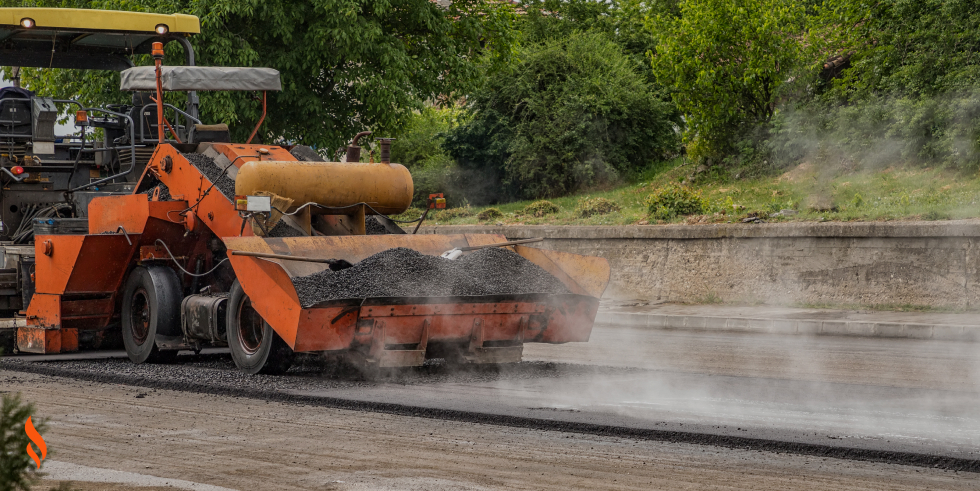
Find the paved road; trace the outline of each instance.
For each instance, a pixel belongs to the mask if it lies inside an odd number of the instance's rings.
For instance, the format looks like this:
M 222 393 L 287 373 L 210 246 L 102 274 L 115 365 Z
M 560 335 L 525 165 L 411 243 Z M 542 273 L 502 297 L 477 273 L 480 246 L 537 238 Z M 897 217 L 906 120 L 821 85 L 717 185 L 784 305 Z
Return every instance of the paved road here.
M 0 389 L 20 392 L 37 406 L 38 415 L 48 419 L 49 430 L 44 434 L 50 463 L 41 468 L 51 475 L 38 489 L 57 487 L 58 481 L 73 480 L 71 488 L 86 491 L 158 490 L 175 489 L 217 491 L 215 487 L 243 490 L 464 490 L 516 489 L 567 491 L 573 489 L 701 490 L 820 491 L 851 490 L 977 490 L 977 473 L 801 455 L 544 430 L 433 418 L 319 407 L 297 403 L 139 387 L 11 371 L 0 368 Z
M 369 387 L 302 388 L 289 393 L 532 418 L 665 431 L 689 432 L 844 447 L 980 459 L 980 344 L 883 339 L 695 333 L 607 328 L 597 328 L 590 343 L 558 346 L 528 345 L 524 359 L 577 365 L 559 377 L 501 377 L 493 380 L 438 381 L 431 383 L 384 383 Z M 608 368 L 589 370 L 581 366 L 604 365 Z
M 680 332 L 597 328 L 590 343 L 558 346 L 528 345 L 522 365 L 454 370 L 436 364 L 371 383 L 307 363 L 280 377 L 251 377 L 237 373 L 227 355 L 181 356 L 177 365 L 132 365 L 118 353 L 90 355 L 81 360 L 15 357 L 0 361 L 0 390 L 22 391 L 51 421 L 49 444 L 55 469 L 82 469 L 90 476 L 128 476 L 132 483 L 168 479 L 232 488 L 331 489 L 645 488 L 784 489 L 972 489 L 978 474 L 930 469 L 931 465 L 977 469 L 980 453 L 980 344 L 927 341 Z
M 95 371 L 101 377 L 125 374 L 126 380 L 191 384 L 221 389 L 231 387 L 245 395 L 259 390 L 347 407 L 412 412 L 414 408 L 429 409 L 432 417 L 473 419 L 519 425 L 541 420 L 546 428 L 599 432 L 620 428 L 613 434 L 814 454 L 875 456 L 875 452 L 910 453 L 974 461 L 965 467 L 980 467 L 980 344 L 936 341 L 683 332 L 596 327 L 590 342 L 555 346 L 528 344 L 523 365 L 453 371 L 443 366 L 422 368 L 374 383 L 354 382 L 316 367 L 299 368 L 286 377 L 240 377 L 225 356 L 197 361 L 188 356 L 179 367 L 131 366 L 125 360 L 45 363 L 46 367 L 80 373 Z M 883 461 L 915 462 L 902 455 L 891 456 Z M 825 448 L 848 450 L 828 453 Z

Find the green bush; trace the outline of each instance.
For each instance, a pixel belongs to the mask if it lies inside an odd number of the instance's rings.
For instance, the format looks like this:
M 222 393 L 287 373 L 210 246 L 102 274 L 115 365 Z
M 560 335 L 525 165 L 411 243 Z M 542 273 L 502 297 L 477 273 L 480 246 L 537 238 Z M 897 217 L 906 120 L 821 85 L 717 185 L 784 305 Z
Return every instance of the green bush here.
M 31 445 L 30 440 L 25 431 L 25 424 L 28 418 L 34 416 L 34 408 L 32 404 L 24 403 L 21 398 L 20 394 L 3 394 L 0 410 L 0 491 L 30 491 L 32 483 L 36 481 L 36 475 L 32 470 L 36 464 L 26 451 L 27 446 Z M 39 433 L 43 433 L 47 426 L 41 421 L 32 419 L 33 426 Z M 35 451 L 39 457 L 38 449 L 35 447 Z
M 788 104 L 774 119 L 770 147 L 776 160 L 784 166 L 806 160 L 836 171 L 849 172 L 858 168 L 877 168 L 906 163 L 944 166 L 974 172 L 980 167 L 980 63 L 972 40 L 980 36 L 980 17 L 975 0 L 887 0 L 872 2 L 855 2 L 848 0 L 827 0 L 812 10 L 807 38 L 815 44 L 815 61 L 834 61 L 834 65 L 821 63 L 809 77 L 800 77 L 809 86 L 796 103 Z
M 694 191 L 686 187 L 673 184 L 669 184 L 660 188 L 646 200 L 649 215 L 654 219 L 668 221 L 680 216 L 686 216 L 706 213 L 709 208 L 709 202 L 702 195 L 700 190 Z
M 499 209 L 495 208 L 488 208 L 478 213 L 477 218 L 481 221 L 487 221 L 502 218 L 504 215 Z
M 413 206 L 422 207 L 426 205 L 429 194 L 438 193 L 443 193 L 447 201 L 447 206 L 453 208 L 465 207 L 469 205 L 488 205 L 510 200 L 513 196 L 492 172 L 488 173 L 481 169 L 470 169 L 452 165 L 446 168 L 425 168 L 412 170 L 414 185 Z
M 774 120 L 774 130 L 769 140 L 773 155 L 783 165 L 790 165 L 804 159 L 818 163 L 826 168 L 829 164 L 846 172 L 859 168 L 872 169 L 907 163 L 930 165 L 939 164 L 958 169 L 973 170 L 980 169 L 980 89 L 951 95 L 900 97 L 871 96 L 845 105 L 817 100 L 790 111 L 781 112 Z
M 566 195 L 580 188 L 617 180 L 634 173 L 650 162 L 675 153 L 678 149 L 680 119 L 673 105 L 665 101 L 636 64 L 618 45 L 602 33 L 587 32 L 524 46 L 512 64 L 490 75 L 485 87 L 472 97 L 471 118 L 447 135 L 445 147 L 462 167 L 481 169 L 502 182 L 501 192 L 514 191 L 519 197 L 542 198 Z
M 449 177 L 451 173 L 451 169 L 441 168 L 419 168 L 411 171 L 413 182 L 413 193 L 412 206 L 423 209 L 427 206 L 429 194 L 443 193 L 446 197 L 447 201 L 447 206 L 459 206 L 458 197 L 448 190 Z
M 444 134 L 456 124 L 459 111 L 451 107 L 443 109 L 428 107 L 421 111 L 413 114 L 392 145 L 392 160 L 406 166 L 411 171 L 414 187 L 412 205 L 416 207 L 425 208 L 429 194 L 443 193 L 450 207 L 466 206 L 464 179 L 452 159 L 443 149 Z
M 620 211 L 622 207 L 607 198 L 598 197 L 594 198 L 586 198 L 579 203 L 578 214 L 583 218 Z
M 560 211 L 560 207 L 552 202 L 545 200 L 540 200 L 530 204 L 521 210 L 520 214 L 524 216 L 540 218 L 550 214 L 555 214 Z

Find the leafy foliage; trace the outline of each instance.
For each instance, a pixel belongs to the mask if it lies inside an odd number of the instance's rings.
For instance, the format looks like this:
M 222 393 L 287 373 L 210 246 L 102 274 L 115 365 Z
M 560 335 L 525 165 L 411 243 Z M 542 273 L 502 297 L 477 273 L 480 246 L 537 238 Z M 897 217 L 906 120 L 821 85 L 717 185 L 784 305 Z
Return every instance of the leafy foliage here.
M 31 443 L 25 431 L 25 421 L 34 414 L 33 404 L 23 403 L 20 394 L 3 394 L 0 409 L 0 491 L 30 491 L 31 485 L 35 480 L 35 476 L 31 469 L 35 464 L 31 457 L 27 454 L 26 449 Z M 46 425 L 41 421 L 31 420 L 35 428 L 40 433 L 44 432 Z
M 656 52 L 652 57 L 653 69 L 659 83 L 673 88 L 672 98 L 688 122 L 686 137 L 689 154 L 696 157 L 720 157 L 731 151 L 734 142 L 757 125 L 768 123 L 774 114 L 784 85 L 800 62 L 803 54 L 804 9 L 801 3 L 790 0 L 680 0 L 677 15 L 659 14 L 651 18 L 650 27 L 657 36 Z
M 512 184 L 517 195 L 534 198 L 560 196 L 585 186 L 612 181 L 674 151 L 678 142 L 676 127 L 681 123 L 672 106 L 662 100 L 620 47 L 603 35 L 589 32 L 524 47 L 517 54 L 517 61 L 489 77 L 487 85 L 473 97 L 470 119 L 447 136 L 445 149 L 465 167 L 483 169 L 506 184 Z
M 677 0 L 611 0 L 602 2 L 591 0 L 530 0 L 520 4 L 526 14 L 518 18 L 517 27 L 525 44 L 531 44 L 567 38 L 575 33 L 590 32 L 601 33 L 614 42 L 640 67 L 643 74 L 653 81 L 653 75 L 649 68 L 649 61 L 647 53 L 656 48 L 655 34 L 645 26 L 645 18 L 659 13 L 668 14 L 677 12 Z
M 900 163 L 939 165 L 975 172 L 980 166 L 980 90 L 972 92 L 915 97 L 872 96 L 846 104 L 818 100 L 794 109 L 785 111 L 774 118 L 772 134 L 768 142 L 774 156 L 781 162 L 792 162 L 806 159 L 826 165 L 831 165 L 845 172 L 860 169 L 882 168 Z
M 832 96 L 846 100 L 860 99 L 872 96 L 889 96 L 894 97 L 927 96 L 976 89 L 980 83 L 980 51 L 976 42 L 980 37 L 980 4 L 972 0 L 901 0 L 865 1 L 827 0 L 812 19 L 814 40 L 820 40 L 826 56 L 843 54 L 848 56 L 847 67 L 833 83 Z
M 482 77 L 483 64 L 501 63 L 510 54 L 512 12 L 507 4 L 482 0 L 457 0 L 445 9 L 427 0 L 100 0 L 43 0 L 29 3 L 38 6 L 190 13 L 201 17 L 202 33 L 191 38 L 199 65 L 273 67 L 281 72 L 283 91 L 269 94 L 269 113 L 260 136 L 263 141 L 289 140 L 331 150 L 342 146 L 355 133 L 366 128 L 374 130 L 377 137 L 395 133 L 413 110 L 421 109 L 426 100 L 471 89 Z M 56 97 L 74 97 L 91 106 L 125 102 L 129 96 L 118 92 L 118 74 L 110 72 L 54 70 L 29 70 L 24 75 L 25 86 Z M 201 94 L 202 119 L 209 123 L 228 122 L 237 141 L 243 141 L 260 117 L 261 105 L 251 93 L 210 92 Z M 166 63 L 180 64 L 183 57 L 180 48 L 171 42 Z M 4 0 L 5 7 L 29 2 Z M 137 62 L 150 65 L 146 56 Z
M 414 207 L 410 207 L 400 214 L 391 216 L 391 218 L 401 221 L 410 221 L 419 219 L 421 217 L 425 210 L 421 208 Z
M 459 111 L 452 107 L 444 108 L 426 107 L 419 111 L 409 115 L 406 123 L 392 145 L 392 159 L 408 167 L 412 174 L 414 183 L 413 206 L 426 207 L 428 195 L 435 193 L 444 193 L 450 206 L 461 206 L 467 203 L 462 192 L 456 192 L 455 184 L 459 173 L 453 161 L 442 148 L 445 133 L 455 125 Z
M 586 218 L 593 216 L 606 214 L 620 211 L 621 207 L 613 201 L 602 197 L 597 197 L 595 198 L 586 198 L 581 201 L 578 209 L 579 217 Z
M 709 201 L 703 197 L 700 190 L 694 191 L 687 187 L 674 184 L 667 184 L 648 197 L 646 203 L 649 215 L 653 218 L 659 220 L 670 220 L 679 216 L 685 216 L 706 213 L 709 208 Z
M 426 107 L 416 113 L 409 115 L 403 128 L 398 134 L 396 139 L 392 144 L 392 155 L 394 160 L 412 170 L 420 168 L 443 168 L 452 164 L 452 160 L 445 152 L 442 147 L 446 132 L 456 126 L 461 110 L 451 106 L 446 108 Z
M 860 168 L 879 168 L 900 163 L 942 165 L 975 173 L 980 166 L 980 50 L 975 40 L 980 36 L 980 4 L 964 0 L 886 0 L 878 2 L 829 0 L 820 5 L 808 20 L 819 63 L 818 70 L 807 79 L 812 90 L 774 119 L 770 145 L 774 158 L 782 163 L 793 163 L 804 159 L 837 166 L 844 172 Z

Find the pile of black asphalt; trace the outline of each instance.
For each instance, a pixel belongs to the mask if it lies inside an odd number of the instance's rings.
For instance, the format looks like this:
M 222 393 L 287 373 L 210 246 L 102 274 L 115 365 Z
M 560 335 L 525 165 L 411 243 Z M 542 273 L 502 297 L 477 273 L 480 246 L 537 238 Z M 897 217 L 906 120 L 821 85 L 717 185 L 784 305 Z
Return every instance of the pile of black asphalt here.
M 215 188 L 230 201 L 234 199 L 235 195 L 235 181 L 225 173 L 223 169 L 211 158 L 205 155 L 196 153 L 183 154 L 183 156 L 213 183 Z
M 381 297 L 433 297 L 539 293 L 556 294 L 569 293 L 567 287 L 551 274 L 513 251 L 500 248 L 481 249 L 454 260 L 423 254 L 408 248 L 393 248 L 378 253 L 340 271 L 325 270 L 311 275 L 292 279 L 302 306 L 308 307 L 327 300 Z

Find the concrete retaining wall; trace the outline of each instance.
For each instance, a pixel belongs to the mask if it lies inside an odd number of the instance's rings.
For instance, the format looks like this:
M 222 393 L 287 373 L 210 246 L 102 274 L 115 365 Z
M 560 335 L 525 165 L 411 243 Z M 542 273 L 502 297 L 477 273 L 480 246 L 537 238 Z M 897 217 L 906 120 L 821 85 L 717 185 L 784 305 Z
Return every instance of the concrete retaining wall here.
M 714 300 L 744 302 L 832 304 L 904 304 L 943 307 L 965 307 L 980 304 L 980 220 L 936 222 L 803 223 L 676 226 L 425 226 L 419 233 L 497 233 L 512 239 L 546 237 L 539 247 L 604 257 L 610 261 L 613 276 L 605 297 L 632 298 L 674 302 Z

